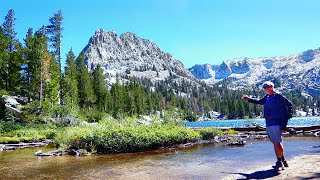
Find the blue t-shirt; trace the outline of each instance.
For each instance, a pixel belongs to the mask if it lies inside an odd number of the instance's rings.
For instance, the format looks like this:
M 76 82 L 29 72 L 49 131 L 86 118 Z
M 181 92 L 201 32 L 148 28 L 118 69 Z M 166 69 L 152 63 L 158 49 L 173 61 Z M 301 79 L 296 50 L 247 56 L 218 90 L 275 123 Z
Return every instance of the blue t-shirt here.
M 249 98 L 248 102 L 263 105 L 264 105 L 264 116 L 266 120 L 266 126 L 269 126 L 280 125 L 282 130 L 284 130 L 287 124 L 288 119 L 286 117 L 286 106 L 285 102 L 281 96 L 283 96 L 279 93 L 276 93 L 272 95 L 265 95 L 263 98 L 259 99 L 255 99 Z
M 280 104 L 276 98 L 275 95 L 269 95 L 266 97 L 266 101 L 264 105 L 264 116 L 266 120 L 266 126 L 281 125 L 282 119 L 281 113 L 281 109 Z

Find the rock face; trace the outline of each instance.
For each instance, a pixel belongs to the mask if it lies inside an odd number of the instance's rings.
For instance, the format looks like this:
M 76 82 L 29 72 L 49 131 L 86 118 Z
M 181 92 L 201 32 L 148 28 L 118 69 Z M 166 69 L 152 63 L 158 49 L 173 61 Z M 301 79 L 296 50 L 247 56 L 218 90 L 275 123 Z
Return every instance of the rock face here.
M 91 72 L 99 63 L 106 77 L 107 84 L 111 84 L 116 82 L 116 75 L 120 76 L 122 81 L 127 77 L 132 77 L 145 78 L 149 79 L 153 82 L 158 81 L 165 80 L 170 77 L 174 79 L 173 81 L 180 81 L 185 80 L 194 81 L 196 80 L 192 74 L 187 70 L 181 62 L 173 57 L 169 54 L 162 51 L 160 49 L 156 44 L 146 39 L 142 39 L 135 34 L 128 32 L 118 36 L 116 32 L 112 31 L 110 32 L 106 32 L 101 29 L 96 31 L 94 36 L 91 37 L 87 46 L 83 50 L 86 65 Z
M 280 85 L 280 89 L 282 88 L 291 89 L 300 88 L 312 96 L 316 96 L 320 95 L 320 48 L 318 49 L 310 50 L 297 54 L 286 57 L 255 58 L 239 58 L 224 62 L 219 65 L 211 65 L 207 64 L 203 65 L 196 65 L 189 69 L 197 79 L 201 79 L 209 84 L 213 84 L 223 80 L 228 80 L 230 86 L 235 88 L 238 87 L 250 86 L 260 84 L 267 80 L 276 81 L 276 85 Z

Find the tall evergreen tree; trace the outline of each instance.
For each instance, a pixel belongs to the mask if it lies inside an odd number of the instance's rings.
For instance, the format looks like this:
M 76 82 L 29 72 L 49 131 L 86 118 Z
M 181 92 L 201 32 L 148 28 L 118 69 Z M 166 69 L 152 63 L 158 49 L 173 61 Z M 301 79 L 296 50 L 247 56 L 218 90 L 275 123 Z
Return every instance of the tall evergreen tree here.
M 123 92 L 122 88 L 123 89 L 120 85 L 118 79 L 117 79 L 116 83 L 111 86 L 110 95 L 111 93 L 112 109 L 112 116 L 115 117 L 119 118 L 119 115 L 123 113 L 124 109 L 124 98 Z
M 20 75 L 20 71 L 22 62 L 22 47 L 18 40 L 16 38 L 16 34 L 14 27 L 16 18 L 15 17 L 15 12 L 11 8 L 5 18 L 5 20 L 2 26 L 3 36 L 4 34 L 6 45 L 6 51 L 2 54 L 4 54 L 2 60 L 2 67 L 1 78 L 4 80 L 5 84 L 5 88 L 8 92 L 9 91 L 17 92 L 19 89 Z
M 25 70 L 25 72 L 26 76 L 24 85 L 25 84 L 26 95 L 28 98 L 29 103 L 31 99 L 35 100 L 39 100 L 40 82 L 41 62 L 40 51 L 41 47 L 45 42 L 41 42 L 41 36 L 33 36 L 33 29 L 29 27 L 25 40 L 24 38 L 25 44 L 24 55 L 26 63 Z
M 96 99 L 95 100 L 94 91 L 92 85 L 92 80 L 89 72 L 84 63 L 84 57 L 83 53 L 79 53 L 81 54 L 77 57 L 76 61 L 78 72 L 78 89 L 79 103 L 80 107 L 85 108 L 91 108 Z
M 73 109 L 77 109 L 79 101 L 78 98 L 78 84 L 77 77 L 78 75 L 76 66 L 75 61 L 75 56 L 72 50 L 72 48 L 68 53 L 67 55 L 65 71 L 65 75 L 64 80 L 65 84 L 64 89 L 64 99 L 65 103 L 69 108 Z
M 29 29 L 25 39 L 24 38 L 25 44 L 24 55 L 26 63 L 25 68 L 26 76 L 26 80 L 25 85 L 26 83 L 27 98 L 28 96 L 30 101 L 30 99 L 39 101 L 41 106 L 44 99 L 46 82 L 47 84 L 51 79 L 51 74 L 50 67 L 52 62 L 51 59 L 52 57 L 48 50 L 47 45 L 47 38 L 45 35 L 45 28 L 43 27 L 33 35 L 33 31 L 31 28 Z
M 48 36 L 49 34 L 49 40 L 51 47 L 53 50 L 55 60 L 57 63 L 59 67 L 59 75 L 60 81 L 62 77 L 61 56 L 62 36 L 63 27 L 62 26 L 62 19 L 63 21 L 62 11 L 60 10 L 56 13 L 54 13 L 53 17 L 52 17 L 49 19 L 50 23 L 51 24 L 47 26 Z M 62 85 L 60 82 L 60 91 L 62 91 Z
M 59 68 L 58 64 L 54 61 L 54 57 L 52 55 L 49 62 L 49 76 L 45 88 L 45 92 L 44 107 L 48 114 L 54 117 L 58 117 L 60 116 L 59 97 Z
M 1 89 L 5 89 L 6 85 L 6 63 L 8 58 L 8 54 L 6 48 L 7 50 L 8 42 L 8 41 L 4 34 L 1 25 L 0 28 L 0 78 L 0 87 Z
M 96 98 L 96 105 L 99 111 L 101 112 L 106 110 L 106 93 L 107 89 L 106 88 L 104 79 L 105 79 L 102 73 L 101 67 L 100 64 L 94 69 L 93 74 L 93 85 L 94 91 Z

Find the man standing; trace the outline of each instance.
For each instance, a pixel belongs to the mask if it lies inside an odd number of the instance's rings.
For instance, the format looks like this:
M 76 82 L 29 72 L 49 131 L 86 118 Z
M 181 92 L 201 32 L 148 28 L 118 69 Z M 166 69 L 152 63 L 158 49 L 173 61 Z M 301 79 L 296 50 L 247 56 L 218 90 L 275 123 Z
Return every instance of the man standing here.
M 280 168 L 284 169 L 284 167 L 289 167 L 284 157 L 284 151 L 282 141 L 282 134 L 286 127 L 288 119 L 287 114 L 287 107 L 283 97 L 280 93 L 275 91 L 274 87 L 274 83 L 270 82 L 271 81 L 267 81 L 263 83 L 262 88 L 265 90 L 266 94 L 262 99 L 256 99 L 250 98 L 245 94 L 242 99 L 251 103 L 257 104 L 264 105 L 264 117 L 266 121 L 266 130 L 270 140 L 273 144 L 275 153 L 277 157 L 277 161 L 275 167 L 276 171 Z

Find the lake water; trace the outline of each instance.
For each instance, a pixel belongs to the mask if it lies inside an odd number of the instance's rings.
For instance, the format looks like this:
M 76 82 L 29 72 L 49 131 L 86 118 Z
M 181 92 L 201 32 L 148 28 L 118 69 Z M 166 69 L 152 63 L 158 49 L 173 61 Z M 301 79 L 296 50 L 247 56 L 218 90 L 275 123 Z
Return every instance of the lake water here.
M 260 140 L 248 140 L 246 145 L 242 147 L 231 147 L 218 144 L 199 145 L 187 149 L 173 150 L 161 150 L 139 153 L 117 154 L 79 157 L 71 156 L 47 157 L 37 157 L 33 154 L 39 150 L 47 151 L 55 149 L 52 147 L 46 147 L 27 149 L 5 152 L 0 152 L 0 179 L 218 179 L 236 173 L 245 173 L 246 171 L 266 166 L 271 168 L 275 161 L 275 157 L 272 144 L 266 139 Z M 320 146 L 320 137 L 315 137 L 293 136 L 284 138 L 284 145 L 286 152 L 286 156 L 289 161 L 295 156 L 305 154 L 320 154 L 320 149 L 312 146 Z
M 185 122 L 186 126 L 191 127 L 232 127 L 230 128 L 239 127 L 243 127 L 251 125 L 254 123 L 258 124 L 262 126 L 265 126 L 265 120 L 263 119 L 243 119 L 239 120 L 215 120 L 209 121 L 189 122 Z M 320 125 L 320 117 L 300 117 L 298 118 L 293 118 L 288 121 L 288 126 L 295 126 L 293 127 L 303 126 Z

